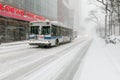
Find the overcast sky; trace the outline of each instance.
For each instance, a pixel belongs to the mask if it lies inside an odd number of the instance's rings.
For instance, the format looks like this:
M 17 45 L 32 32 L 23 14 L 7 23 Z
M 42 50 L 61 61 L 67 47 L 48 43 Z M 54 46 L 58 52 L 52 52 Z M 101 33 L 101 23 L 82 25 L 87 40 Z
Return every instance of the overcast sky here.
M 87 17 L 88 18 L 89 17 L 89 13 L 91 10 L 95 10 L 97 8 L 96 5 L 92 4 L 91 5 L 89 0 L 69 0 L 71 5 L 75 10 L 75 27 L 77 27 L 78 31 L 80 28 L 80 30 L 84 28 L 85 29 L 88 31 L 92 31 L 92 33 L 95 28 L 94 25 L 95 27 L 95 23 L 94 23 L 91 21 L 87 22 L 85 21 Z

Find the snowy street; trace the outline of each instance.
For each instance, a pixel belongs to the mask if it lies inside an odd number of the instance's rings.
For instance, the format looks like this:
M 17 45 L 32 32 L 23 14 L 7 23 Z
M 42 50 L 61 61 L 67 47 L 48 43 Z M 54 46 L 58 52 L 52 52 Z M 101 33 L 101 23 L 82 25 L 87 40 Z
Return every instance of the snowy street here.
M 20 42 L 3 44 L 0 47 L 0 80 L 120 80 L 120 58 L 119 54 L 120 50 L 119 51 L 120 45 L 118 44 L 106 44 L 104 40 L 96 36 L 93 38 L 87 36 L 85 37 L 79 37 L 74 40 L 70 43 L 64 44 L 57 47 L 47 48 L 39 48 L 35 46 L 31 46 L 27 44 L 27 41 L 23 42 Z M 14 44 L 18 44 L 19 45 L 14 45 Z M 10 46 L 5 46 L 8 45 Z
M 79 67 L 80 67 L 80 64 L 84 56 L 92 41 L 92 38 L 84 37 L 80 37 L 69 43 L 56 47 L 48 48 L 40 48 L 33 46 L 31 46 L 27 44 L 23 44 L 8 46 L 0 46 L 0 80 L 73 80 Z
M 0 80 L 120 80 L 120 0 L 0 0 Z

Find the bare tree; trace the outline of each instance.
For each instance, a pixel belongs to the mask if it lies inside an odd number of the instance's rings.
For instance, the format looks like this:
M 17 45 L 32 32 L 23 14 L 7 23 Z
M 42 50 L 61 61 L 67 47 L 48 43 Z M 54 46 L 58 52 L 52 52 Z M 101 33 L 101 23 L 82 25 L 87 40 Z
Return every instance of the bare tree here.
M 103 4 L 105 8 L 105 38 L 107 35 L 107 23 L 108 19 L 107 21 L 108 11 L 108 4 L 107 0 L 106 1 L 104 0 L 96 0 L 99 2 Z
M 92 10 L 89 12 L 89 16 L 90 17 L 86 18 L 86 21 L 91 21 L 95 23 L 97 27 L 96 28 L 96 29 L 100 36 L 102 36 L 102 29 L 99 16 L 97 16 L 97 10 Z
M 119 9 L 120 5 L 120 0 L 95 0 L 98 2 L 104 5 L 105 9 L 105 33 L 106 31 L 105 36 L 106 36 L 108 32 L 109 34 L 110 35 L 115 35 L 116 33 L 115 34 L 116 31 L 115 32 L 116 28 L 115 30 L 116 26 L 119 26 L 119 29 L 116 29 L 119 30 L 119 36 L 120 34 L 120 7 Z

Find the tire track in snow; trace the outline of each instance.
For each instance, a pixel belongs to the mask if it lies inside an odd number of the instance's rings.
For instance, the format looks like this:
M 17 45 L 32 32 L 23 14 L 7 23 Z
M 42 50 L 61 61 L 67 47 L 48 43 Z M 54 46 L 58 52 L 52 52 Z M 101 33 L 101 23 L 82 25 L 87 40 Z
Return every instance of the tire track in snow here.
M 17 46 L 10 46 L 10 47 L 7 47 L 7 46 L 6 47 L 2 47 L 0 48 L 1 51 L 0 51 L 0 55 L 8 54 L 14 51 L 21 51 L 22 50 L 28 49 L 30 47 L 26 44 L 26 45 L 17 45 Z M 27 45 L 27 46 L 26 45 Z
M 66 68 L 67 69 L 64 69 L 62 73 L 59 75 L 58 76 L 56 79 L 53 80 L 73 80 L 74 77 L 76 72 L 77 72 L 78 69 L 82 60 L 86 53 L 91 43 L 90 41 L 89 43 L 80 50 L 79 50 L 77 55 L 76 56 Z M 80 51 L 80 52 L 79 53 L 79 51 Z
M 54 55 L 53 53 L 53 55 L 49 55 L 41 59 L 39 59 L 35 61 L 30 63 L 23 66 L 21 66 L 15 69 L 9 71 L 0 75 L 0 79 L 5 80 L 16 80 L 16 78 L 17 78 L 28 73 L 32 73 L 30 72 L 35 71 L 34 69 L 38 68 L 38 69 L 48 64 L 53 61 L 66 54 L 67 54 L 67 52 L 73 48 L 73 46 L 79 45 L 77 44 L 81 42 L 81 41 L 71 46 L 66 48 L 63 50 L 62 50 Z
M 0 55 L 0 63 L 8 63 L 8 62 L 14 61 L 15 64 L 15 61 L 23 60 L 22 59 L 27 58 L 29 56 L 33 55 L 34 56 L 35 54 L 43 53 L 44 52 L 44 50 L 46 51 L 47 50 L 49 53 L 51 50 L 54 50 L 56 48 L 56 49 L 58 49 L 58 47 L 55 47 L 55 48 L 45 49 L 44 47 L 43 49 L 39 48 L 37 50 L 36 48 L 28 48 L 21 51 L 21 50 L 15 51 L 15 52 L 14 51 L 11 53 Z M 64 47 L 64 45 L 59 46 L 59 47 Z M 67 45 L 70 45 L 70 44 L 65 44 L 65 46 Z M 82 40 L 83 41 L 83 40 Z M 65 47 L 66 48 L 66 47 Z

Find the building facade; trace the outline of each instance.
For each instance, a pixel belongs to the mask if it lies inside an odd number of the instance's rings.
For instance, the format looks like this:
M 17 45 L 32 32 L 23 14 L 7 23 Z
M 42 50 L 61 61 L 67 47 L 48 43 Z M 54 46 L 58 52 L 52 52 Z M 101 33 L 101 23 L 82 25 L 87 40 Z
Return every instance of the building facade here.
M 23 9 L 32 13 L 46 17 L 48 19 L 53 20 L 57 20 L 57 0 L 0 0 L 1 1 L 3 2 L 11 5 L 18 8 Z
M 23 40 L 28 39 L 29 29 L 29 22 L 32 21 L 37 20 L 41 20 L 43 21 L 47 19 L 50 20 L 57 20 L 57 0 L 0 0 L 0 33 L 1 41 L 4 42 L 9 42 Z
M 74 23 L 74 10 L 70 8 L 70 4 L 68 0 L 58 0 L 58 21 L 71 28 L 73 27 Z
M 58 21 L 64 24 L 65 25 L 71 27 L 69 28 L 73 27 L 74 23 L 74 11 L 68 6 L 69 4 L 69 0 L 0 0 L 0 36 L 2 37 L 1 41 L 3 42 L 7 42 L 23 40 L 28 39 L 29 29 L 29 22 L 32 21 L 36 20 L 40 20 L 44 21 L 45 20 Z

